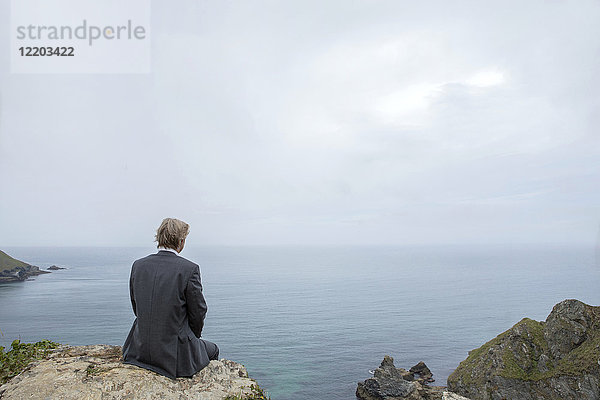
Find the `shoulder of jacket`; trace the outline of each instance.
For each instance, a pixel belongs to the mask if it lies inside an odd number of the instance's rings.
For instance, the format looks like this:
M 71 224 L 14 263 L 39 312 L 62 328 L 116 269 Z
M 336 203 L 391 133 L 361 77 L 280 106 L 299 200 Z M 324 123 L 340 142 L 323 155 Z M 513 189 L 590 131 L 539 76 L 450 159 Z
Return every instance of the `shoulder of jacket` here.
M 138 264 L 143 263 L 151 259 L 153 255 L 154 254 L 152 254 L 141 258 L 134 261 L 133 264 L 134 265 Z
M 199 271 L 199 265 L 181 256 L 179 256 L 179 258 L 185 266 L 187 270 L 188 269 L 192 270 L 198 269 Z

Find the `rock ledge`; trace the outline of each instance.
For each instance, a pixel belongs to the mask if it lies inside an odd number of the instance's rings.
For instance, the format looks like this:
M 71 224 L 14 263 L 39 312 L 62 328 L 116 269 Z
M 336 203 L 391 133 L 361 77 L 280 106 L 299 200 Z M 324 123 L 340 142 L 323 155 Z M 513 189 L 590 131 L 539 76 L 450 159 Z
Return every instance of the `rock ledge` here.
M 239 395 L 250 395 L 256 382 L 249 378 L 245 366 L 229 360 L 211 361 L 209 365 L 191 378 L 181 378 L 173 380 L 142 368 L 121 362 L 121 347 L 108 345 L 90 345 L 88 346 L 61 346 L 52 353 L 48 359 L 31 363 L 26 370 L 0 387 L 0 397 L 4 400 L 30 399 L 99 400 L 135 399 L 220 400 L 228 396 Z

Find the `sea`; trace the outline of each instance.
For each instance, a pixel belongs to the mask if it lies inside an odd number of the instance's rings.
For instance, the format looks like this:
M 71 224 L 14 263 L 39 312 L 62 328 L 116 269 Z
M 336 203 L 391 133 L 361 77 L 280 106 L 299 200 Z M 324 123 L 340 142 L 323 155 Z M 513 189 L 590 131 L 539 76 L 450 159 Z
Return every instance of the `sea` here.
M 244 364 L 249 373 L 274 400 L 327 399 L 354 399 L 357 382 L 367 379 L 386 355 L 392 356 L 397 367 L 409 368 L 423 360 L 432 371 L 437 385 L 445 385 L 447 377 L 469 353 L 525 317 L 544 321 L 555 304 L 565 299 L 574 298 L 593 305 L 600 305 L 600 271 L 593 247 L 569 245 L 454 245 L 447 246 L 318 246 L 186 247 L 181 255 L 200 264 L 205 297 L 209 308 L 202 337 L 219 345 L 222 357 Z M 7 247 L 2 249 L 13 257 L 44 268 L 54 265 L 67 268 L 23 282 L 0 284 L 0 345 L 8 348 L 14 339 L 30 342 L 46 339 L 73 345 L 102 344 L 122 345 L 134 319 L 129 298 L 128 281 L 132 261 L 157 251 L 152 247 Z

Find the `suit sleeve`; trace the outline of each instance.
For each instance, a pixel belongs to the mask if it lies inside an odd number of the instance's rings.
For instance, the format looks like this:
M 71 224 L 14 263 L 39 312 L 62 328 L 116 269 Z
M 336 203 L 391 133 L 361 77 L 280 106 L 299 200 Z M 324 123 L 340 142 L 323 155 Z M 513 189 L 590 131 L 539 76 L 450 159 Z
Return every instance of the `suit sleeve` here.
M 199 338 L 201 335 L 204 324 L 204 319 L 207 312 L 207 306 L 202 292 L 202 288 L 199 268 L 197 265 L 187 283 L 185 293 L 189 325 L 195 336 Z
M 136 306 L 133 288 L 134 270 L 135 263 L 132 267 L 130 277 L 129 284 L 130 298 L 134 315 L 137 317 Z

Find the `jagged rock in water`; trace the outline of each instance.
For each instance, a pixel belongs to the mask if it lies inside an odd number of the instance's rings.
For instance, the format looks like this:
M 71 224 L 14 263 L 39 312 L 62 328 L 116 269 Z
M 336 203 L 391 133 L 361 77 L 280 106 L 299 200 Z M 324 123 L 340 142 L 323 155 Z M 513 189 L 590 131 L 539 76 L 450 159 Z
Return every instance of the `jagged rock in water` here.
M 0 399 L 5 400 L 36 399 L 89 400 L 147 399 L 180 400 L 192 399 L 199 400 L 220 400 L 227 396 L 240 395 L 249 395 L 255 382 L 248 377 L 245 367 L 235 362 L 227 360 L 211 361 L 209 365 L 191 378 L 180 378 L 173 380 L 142 368 L 121 362 L 121 346 L 92 345 L 90 346 L 62 346 L 52 353 L 48 359 L 34 362 L 23 372 L 0 387 Z
M 576 300 L 565 300 L 555 306 L 544 323 L 525 318 L 510 329 L 472 352 L 448 378 L 448 387 L 452 391 L 476 400 L 495 400 L 504 399 L 537 400 L 549 399 L 564 400 L 600 400 L 600 307 L 593 307 Z
M 66 269 L 65 267 L 61 267 L 54 265 L 51 266 L 46 269 L 49 270 L 62 270 Z
M 402 368 L 395 368 L 392 357 L 386 355 L 381 364 L 374 372 L 374 376 L 364 381 L 358 383 L 356 395 L 359 399 L 366 400 L 399 400 L 403 399 L 414 400 L 440 400 L 444 398 L 451 400 L 461 400 L 453 397 L 444 397 L 444 388 L 427 385 L 428 379 L 432 380 L 431 376 L 431 372 L 423 362 L 419 363 L 408 371 Z M 414 374 L 421 374 L 416 371 L 422 371 L 426 377 L 429 372 L 429 377 L 424 380 L 422 375 L 417 379 Z M 447 396 L 452 395 L 448 393 Z
M 410 368 L 409 372 L 413 374 L 419 375 L 419 379 L 421 379 L 425 382 L 433 382 L 435 381 L 432 376 L 433 376 L 430 370 L 423 361 L 420 361 L 419 363 L 414 366 Z
M 416 384 L 403 378 L 403 373 L 405 370 L 395 368 L 392 357 L 386 355 L 380 366 L 374 372 L 374 377 L 368 379 L 363 382 L 358 383 L 356 395 L 361 399 L 369 400 L 374 399 L 399 398 L 408 398 L 416 389 Z

